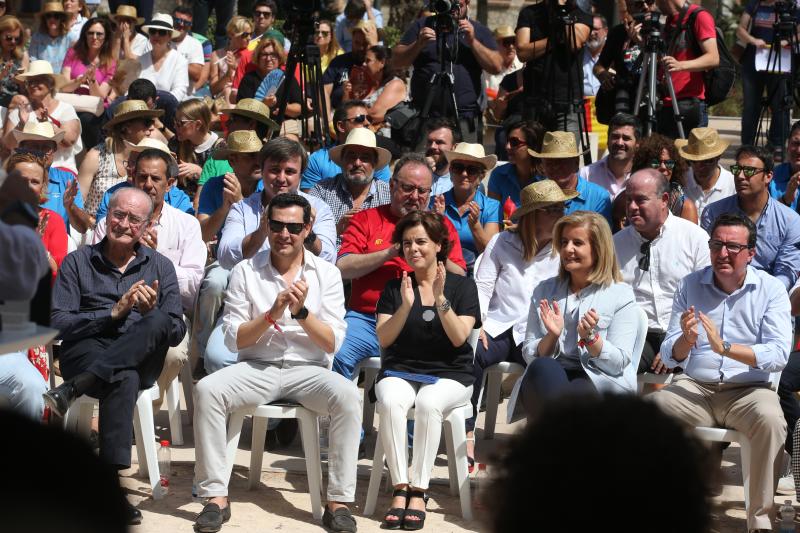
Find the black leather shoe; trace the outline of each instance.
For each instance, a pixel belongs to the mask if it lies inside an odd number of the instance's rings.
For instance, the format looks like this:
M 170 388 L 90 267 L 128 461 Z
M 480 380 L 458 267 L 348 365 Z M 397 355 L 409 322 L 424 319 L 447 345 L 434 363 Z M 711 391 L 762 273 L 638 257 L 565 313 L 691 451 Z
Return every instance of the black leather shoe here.
M 61 385 L 44 393 L 43 396 L 45 403 L 54 413 L 63 418 L 66 414 L 70 406 L 76 398 L 75 390 L 71 382 L 66 382 Z
M 323 525 L 330 531 L 337 533 L 356 533 L 357 529 L 356 522 L 350 511 L 347 507 L 341 507 L 332 512 L 326 504 L 323 516 Z
M 141 524 L 142 520 L 142 513 L 138 509 L 128 502 L 126 502 L 126 513 L 129 525 L 137 525 Z
M 222 509 L 215 503 L 210 503 L 206 504 L 201 512 L 197 516 L 194 527 L 195 531 L 199 533 L 214 533 L 220 531 L 224 523 L 230 520 L 231 516 L 231 505 L 228 501 L 228 505 Z

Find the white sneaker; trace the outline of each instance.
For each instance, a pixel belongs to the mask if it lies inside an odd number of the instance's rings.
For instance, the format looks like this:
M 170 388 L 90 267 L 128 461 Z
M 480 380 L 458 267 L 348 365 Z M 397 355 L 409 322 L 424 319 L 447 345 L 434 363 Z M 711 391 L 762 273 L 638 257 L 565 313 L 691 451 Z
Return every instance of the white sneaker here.
M 795 487 L 793 475 L 792 476 L 791 472 L 786 475 L 780 478 L 777 487 L 777 494 L 795 496 Z

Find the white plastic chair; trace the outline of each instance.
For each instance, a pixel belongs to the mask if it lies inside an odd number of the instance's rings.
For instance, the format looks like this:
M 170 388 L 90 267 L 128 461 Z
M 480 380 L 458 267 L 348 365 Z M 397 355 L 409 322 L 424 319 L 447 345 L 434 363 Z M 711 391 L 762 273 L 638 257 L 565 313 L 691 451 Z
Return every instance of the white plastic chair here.
M 352 381 L 357 384 L 360 373 L 364 371 L 364 379 L 363 384 L 364 388 L 362 404 L 362 426 L 366 435 L 372 434 L 374 428 L 373 427 L 375 411 L 375 405 L 369 401 L 369 391 L 381 367 L 381 360 L 380 356 L 374 356 L 363 359 L 356 364 L 352 376 Z
M 268 419 L 273 418 L 296 418 L 299 422 L 301 438 L 306 461 L 307 474 L 313 517 L 319 521 L 322 517 L 322 504 L 321 500 L 322 476 L 320 454 L 318 421 L 316 413 L 297 404 L 287 403 L 274 403 L 236 411 L 231 413 L 228 427 L 226 452 L 229 480 L 232 472 L 244 418 L 250 414 L 253 418 L 253 425 L 248 490 L 252 490 L 260 481 Z
M 134 428 L 138 461 L 140 474 L 148 477 L 153 499 L 158 500 L 164 498 L 164 492 L 161 487 L 158 464 L 153 415 L 152 402 L 159 397 L 159 389 L 157 384 L 149 389 L 140 391 L 137 400 L 134 412 Z M 64 421 L 65 429 L 74 431 L 88 440 L 91 432 L 91 419 L 98 400 L 89 396 L 83 395 L 74 402 L 66 414 Z
M 495 432 L 497 414 L 500 401 L 501 383 L 504 375 L 517 375 L 521 376 L 525 371 L 525 367 L 517 363 L 504 361 L 487 367 L 484 372 L 477 406 L 481 406 L 484 390 L 487 395 L 483 439 L 488 440 L 493 439 Z

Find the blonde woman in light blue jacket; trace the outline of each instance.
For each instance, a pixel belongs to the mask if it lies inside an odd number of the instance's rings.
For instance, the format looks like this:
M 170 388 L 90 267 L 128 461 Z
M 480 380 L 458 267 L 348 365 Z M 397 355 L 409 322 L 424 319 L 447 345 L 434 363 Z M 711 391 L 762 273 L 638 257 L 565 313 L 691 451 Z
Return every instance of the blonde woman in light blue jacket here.
M 522 354 L 528 365 L 512 396 L 512 402 L 520 394 L 528 416 L 534 414 L 543 401 L 567 393 L 605 392 L 636 393 L 636 371 L 639 355 L 633 353 L 641 316 L 631 288 L 624 283 L 617 263 L 610 229 L 604 217 L 595 212 L 579 211 L 559 219 L 554 228 L 553 249 L 560 257 L 559 275 L 539 283 L 533 293 Z

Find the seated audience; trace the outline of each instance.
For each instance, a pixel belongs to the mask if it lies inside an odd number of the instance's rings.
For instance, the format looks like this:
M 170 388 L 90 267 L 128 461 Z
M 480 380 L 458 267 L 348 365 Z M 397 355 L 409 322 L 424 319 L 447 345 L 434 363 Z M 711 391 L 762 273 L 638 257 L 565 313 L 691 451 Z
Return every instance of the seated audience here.
M 505 128 L 507 132 L 505 146 L 509 162 L 495 168 L 490 175 L 488 186 L 488 196 L 500 202 L 504 210 L 505 219 L 509 219 L 513 209 L 520 206 L 521 199 L 520 194 L 524 188 L 540 179 L 543 175 L 542 160 L 532 155 L 530 150 L 541 150 L 542 142 L 545 132 L 544 128 L 538 122 L 524 121 L 519 120 L 511 123 Z M 511 202 L 514 206 L 507 206 Z
M 444 153 L 449 162 L 449 167 L 453 188 L 440 196 L 435 197 L 433 209 L 448 218 L 457 230 L 469 274 L 478 255 L 483 252 L 490 239 L 499 232 L 503 217 L 500 204 L 497 200 L 489 198 L 480 191 L 479 187 L 485 175 L 495 167 L 497 161 L 495 155 L 485 156 L 482 144 L 460 143 L 452 150 Z
M 577 191 L 563 191 L 551 180 L 543 180 L 523 188 L 521 205 L 512 216 L 516 228 L 496 234 L 486 247 L 480 266 L 475 271 L 474 278 L 477 285 L 483 325 L 475 353 L 472 404 L 476 415 L 466 420 L 467 439 L 467 454 L 470 467 L 474 464 L 474 432 L 484 371 L 489 366 L 505 361 L 526 365 L 521 351 L 530 305 L 530 296 L 539 283 L 558 274 L 559 259 L 553 255 L 552 238 L 554 225 L 564 212 L 564 203 L 577 195 Z
M 373 129 L 380 131 L 383 136 L 391 137 L 391 130 L 383 124 L 386 111 L 392 108 L 407 98 L 407 93 L 405 83 L 389 65 L 390 57 L 390 50 L 381 45 L 370 46 L 365 54 L 363 65 L 366 82 L 354 85 L 352 80 L 345 81 L 342 97 L 344 101 L 355 99 L 363 101 L 368 109 L 368 117 Z
M 214 151 L 223 141 L 210 128 L 212 118 L 211 111 L 205 101 L 197 99 L 190 99 L 182 101 L 178 106 L 175 118 L 175 135 L 168 144 L 170 150 L 176 154 L 179 166 L 178 185 L 192 200 L 196 211 L 199 199 L 198 190 L 200 177 L 204 165 Z
M 91 16 L 86 4 L 85 0 L 61 0 L 68 15 L 68 23 L 71 45 L 78 41 L 83 27 Z
M 563 217 L 556 223 L 553 234 L 553 245 L 560 257 L 559 275 L 541 282 L 535 289 L 532 296 L 522 355 L 528 363 L 526 371 L 516 387 L 529 418 L 539 413 L 545 400 L 567 394 L 598 392 L 635 393 L 637 386 L 635 361 L 639 354 L 632 353 L 641 319 L 632 289 L 624 283 L 616 261 L 610 229 L 605 220 L 598 213 L 582 211 Z
M 322 19 L 318 21 L 314 34 L 314 43 L 320 48 L 320 60 L 323 74 L 332 60 L 344 52 L 337 40 L 333 30 L 333 24 L 330 20 Z
M 298 83 L 293 75 L 286 75 L 283 70 L 286 64 L 287 56 L 282 45 L 275 38 L 262 38 L 257 48 L 253 53 L 253 62 L 256 68 L 244 75 L 238 88 L 236 99 L 253 98 L 262 102 L 270 108 L 270 117 L 276 119 L 280 110 L 278 104 L 285 94 L 286 104 L 284 119 L 291 119 L 299 117 L 302 113 L 302 106 L 303 96 Z
M 686 277 L 679 283 L 674 299 L 670 324 L 661 349 L 662 360 L 668 368 L 682 367 L 683 374 L 675 378 L 669 386 L 654 393 L 651 397 L 665 412 L 691 427 L 701 426 L 726 427 L 743 433 L 750 440 L 747 528 L 751 531 L 772 531 L 770 515 L 774 493 L 774 463 L 783 445 L 787 430 L 777 395 L 769 386 L 770 374 L 781 371 L 786 364 L 792 341 L 792 324 L 789 300 L 784 286 L 766 272 L 749 266 L 755 255 L 757 228 L 750 218 L 743 214 L 723 213 L 711 225 L 709 242 L 711 265 Z
M 453 187 L 450 175 L 449 164 L 445 153 L 452 150 L 461 140 L 461 133 L 457 124 L 449 118 L 437 117 L 427 121 L 425 125 L 426 130 L 425 153 L 426 159 L 433 174 L 433 184 L 431 193 L 434 197 L 445 193 Z
M 233 104 L 232 91 L 233 80 L 239 61 L 248 60 L 251 53 L 247 48 L 253 29 L 252 22 L 244 16 L 233 16 L 225 28 L 229 39 L 225 48 L 213 50 L 210 61 L 209 87 L 213 97 L 222 97 L 228 103 Z
M 792 126 L 787 138 L 785 162 L 775 166 L 773 179 L 770 183 L 770 194 L 781 202 L 797 211 L 797 205 L 798 197 L 797 192 L 800 181 L 800 121 L 796 121 Z
M 353 35 L 355 30 L 361 21 L 369 21 L 378 29 L 383 27 L 383 16 L 380 9 L 374 8 L 371 1 L 367 2 L 363 0 L 349 0 L 345 6 L 343 12 L 338 15 L 335 20 L 335 36 L 342 49 L 346 52 L 351 52 L 353 47 Z
M 303 174 L 300 189 L 308 193 L 320 180 L 334 178 L 341 173 L 341 167 L 330 159 L 330 151 L 334 146 L 318 148 L 309 157 L 308 166 Z M 344 143 L 348 134 L 355 128 L 366 128 L 368 124 L 367 110 L 363 102 L 350 100 L 343 103 L 334 113 L 333 122 L 336 133 L 336 144 Z M 388 183 L 391 174 L 390 169 L 385 165 L 375 170 L 377 178 Z
M 88 394 L 100 400 L 99 454 L 102 460 L 120 470 L 130 468 L 133 427 L 133 414 L 139 391 L 151 387 L 161 371 L 167 349 L 178 344 L 186 332 L 175 271 L 169 259 L 139 242 L 148 228 L 153 206 L 149 196 L 141 190 L 130 187 L 117 192 L 111 200 L 107 237 L 98 244 L 83 247 L 65 258 L 53 291 L 52 326 L 60 331 L 61 341 L 60 366 L 64 383 L 44 394 L 45 402 L 61 418 L 79 395 Z
M 173 22 L 178 35 L 173 37 L 171 45 L 183 56 L 188 66 L 189 87 L 186 95 L 190 97 L 207 85 L 210 67 L 207 63 L 208 56 L 204 55 L 204 48 L 202 43 L 190 33 L 193 22 L 193 13 L 191 7 L 178 4 L 172 11 Z
M 625 189 L 626 181 L 630 177 L 633 160 L 639 143 L 642 138 L 642 128 L 639 119 L 635 116 L 623 113 L 617 113 L 608 124 L 608 154 L 596 162 L 581 168 L 579 173 L 581 177 L 606 189 L 611 197 L 612 201 Z
M 319 198 L 329 205 L 333 213 L 337 234 L 337 251 L 341 245 L 342 236 L 354 215 L 360 211 L 390 203 L 389 185 L 375 176 L 375 168 L 385 168 L 391 158 L 389 151 L 376 145 L 376 135 L 366 128 L 357 128 L 350 131 L 345 142 L 330 149 L 329 154 L 331 161 L 342 169 L 341 173 L 334 178 L 322 179 L 307 194 Z
M 177 102 L 183 102 L 188 94 L 189 87 L 188 64 L 181 53 L 171 47 L 171 40 L 179 36 L 180 32 L 174 29 L 172 17 L 158 12 L 148 24 L 143 25 L 141 29 L 149 35 L 150 51 L 143 53 L 139 59 L 141 66 L 140 78 L 149 79 L 159 91 L 164 91 L 173 95 Z
M 289 193 L 272 196 L 263 218 L 268 221 L 268 247 L 233 267 L 223 320 L 226 346 L 233 352 L 239 352 L 239 362 L 202 379 L 195 388 L 196 406 L 194 421 L 196 447 L 195 484 L 199 497 L 209 499 L 194 523 L 197 531 L 218 531 L 231 516 L 226 463 L 227 415 L 233 411 L 281 400 L 297 402 L 323 416 L 330 416 L 329 481 L 323 523 L 329 530 L 356 533 L 356 524 L 346 504 L 355 502 L 358 447 L 361 424 L 361 405 L 357 387 L 350 381 L 330 371 L 331 356 L 341 344 L 345 332 L 343 289 L 340 275 L 335 267 L 305 249 L 304 242 L 311 232 L 311 205 L 299 194 Z
M 21 84 L 25 80 L 20 80 L 18 74 L 23 71 L 28 70 L 30 59 L 26 49 L 27 33 L 19 19 L 10 15 L 0 16 L 0 62 L 4 66 L 0 71 L 0 106 L 11 109 L 10 103 L 13 97 L 21 93 Z
M 722 213 L 731 213 L 740 214 L 747 217 L 757 225 L 759 233 L 752 262 L 753 267 L 765 271 L 780 280 L 788 292 L 797 281 L 800 270 L 800 215 L 769 195 L 769 187 L 773 174 L 773 163 L 772 156 L 762 148 L 750 146 L 741 146 L 735 154 L 736 164 L 731 166 L 731 171 L 734 176 L 737 194 L 707 205 L 700 224 L 710 234 L 714 222 Z
M 472 393 L 474 349 L 468 342 L 473 329 L 481 325 L 477 291 L 473 280 L 447 271 L 444 266 L 451 244 L 444 218 L 436 213 L 416 210 L 408 213 L 397 222 L 392 235 L 392 244 L 401 251 L 412 272 L 403 271 L 402 278 L 388 281 L 378 300 L 376 334 L 382 350 L 381 367 L 374 389 L 380 419 L 388 423 L 380 433 L 394 490 L 392 503 L 383 520 L 388 528 L 421 529 L 425 523 L 428 486 L 440 441 L 443 413 L 467 402 Z M 411 471 L 409 477 L 407 415 L 411 408 L 415 408 Z
M 323 75 L 322 81 L 326 98 L 326 107 L 329 113 L 338 108 L 347 101 L 343 97 L 345 83 L 350 80 L 363 78 L 363 64 L 367 49 L 371 46 L 377 44 L 377 36 L 374 27 L 359 22 L 352 30 L 352 49 L 332 59 Z M 333 124 L 336 125 L 336 119 Z
M 147 37 L 136 30 L 136 26 L 142 25 L 146 19 L 138 17 L 136 6 L 121 4 L 116 7 L 116 12 L 109 17 L 116 27 L 112 35 L 112 51 L 113 57 L 120 60 L 125 59 L 136 60 L 149 50 L 149 41 Z
M 39 14 L 39 24 L 37 29 L 32 35 L 28 51 L 31 61 L 44 60 L 51 64 L 54 71 L 61 72 L 65 57 L 72 43 L 68 37 L 67 15 L 61 2 L 56 1 L 45 3 Z
M 669 210 L 669 183 L 656 169 L 644 169 L 636 172 L 629 178 L 624 192 L 627 218 L 629 225 L 614 235 L 614 245 L 623 281 L 632 288 L 638 305 L 644 310 L 648 318 L 648 331 L 638 369 L 638 373 L 651 372 L 659 374 L 665 371 L 659 352 L 670 321 L 673 297 L 679 283 L 688 275 L 709 265 L 708 236 L 699 226 L 674 215 Z
M 689 163 L 684 190 L 687 197 L 695 203 L 698 213 L 701 218 L 705 207 L 712 203 L 736 194 L 736 190 L 733 175 L 718 162 L 730 143 L 720 138 L 718 132 L 711 128 L 695 128 L 689 134 L 688 140 L 676 139 L 675 144 L 681 157 Z

